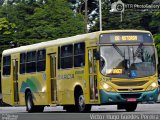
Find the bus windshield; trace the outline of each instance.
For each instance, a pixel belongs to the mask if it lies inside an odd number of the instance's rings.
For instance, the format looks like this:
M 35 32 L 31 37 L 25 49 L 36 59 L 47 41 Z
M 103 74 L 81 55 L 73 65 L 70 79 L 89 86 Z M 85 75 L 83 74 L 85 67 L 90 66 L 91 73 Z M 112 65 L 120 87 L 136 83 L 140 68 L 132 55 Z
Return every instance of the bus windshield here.
M 100 70 L 103 75 L 112 77 L 131 78 L 142 77 L 149 76 L 155 74 L 156 70 L 156 66 L 155 53 L 154 46 L 150 45 L 144 46 L 143 44 L 139 44 L 139 45 L 126 46 L 121 45 L 121 46 L 114 45 L 108 46 L 101 46 L 100 49 L 100 57 L 101 55 L 100 64 Z

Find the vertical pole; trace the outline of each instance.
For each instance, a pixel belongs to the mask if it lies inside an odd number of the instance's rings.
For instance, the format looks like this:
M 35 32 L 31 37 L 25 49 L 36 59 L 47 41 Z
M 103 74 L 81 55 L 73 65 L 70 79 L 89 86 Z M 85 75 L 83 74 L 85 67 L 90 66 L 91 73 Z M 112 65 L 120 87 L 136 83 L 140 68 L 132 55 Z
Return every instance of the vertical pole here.
M 100 27 L 100 31 L 102 31 L 102 11 L 101 4 L 101 0 L 99 0 L 99 15 Z
M 85 22 L 86 28 L 85 29 L 87 34 L 88 32 L 88 27 L 87 29 L 88 21 L 88 7 L 87 9 L 88 4 L 87 1 L 89 0 L 85 0 Z
M 121 21 L 119 22 L 123 22 L 123 13 L 121 11 Z

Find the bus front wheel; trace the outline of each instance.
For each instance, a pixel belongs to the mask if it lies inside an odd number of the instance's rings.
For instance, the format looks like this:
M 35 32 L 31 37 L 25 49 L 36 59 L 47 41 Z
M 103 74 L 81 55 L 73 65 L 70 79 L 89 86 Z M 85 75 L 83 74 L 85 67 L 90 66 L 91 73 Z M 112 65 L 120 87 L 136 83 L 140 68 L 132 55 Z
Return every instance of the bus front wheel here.
M 75 98 L 76 108 L 78 112 L 89 112 L 91 109 L 91 105 L 86 105 L 84 100 L 84 96 L 82 90 L 81 90 L 76 94 Z
M 137 103 L 126 103 L 124 106 L 124 107 L 127 112 L 131 112 L 136 110 L 137 106 Z
M 34 105 L 32 96 L 31 92 L 27 92 L 26 99 L 26 108 L 28 112 L 43 112 L 44 108 L 44 106 L 36 106 Z
M 26 97 L 26 108 L 28 112 L 33 112 L 34 110 L 34 106 L 32 98 L 32 94 L 29 92 L 27 92 Z

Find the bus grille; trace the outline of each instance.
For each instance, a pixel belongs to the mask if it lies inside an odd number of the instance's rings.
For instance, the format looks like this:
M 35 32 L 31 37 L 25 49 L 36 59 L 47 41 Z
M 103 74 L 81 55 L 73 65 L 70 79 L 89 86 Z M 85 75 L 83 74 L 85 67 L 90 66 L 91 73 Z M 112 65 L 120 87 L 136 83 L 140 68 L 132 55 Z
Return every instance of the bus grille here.
M 149 81 L 134 81 L 124 82 L 115 81 L 111 82 L 118 86 L 141 86 L 148 82 Z
M 142 88 L 132 88 L 134 89 L 127 88 L 125 89 L 121 88 L 123 89 L 118 89 L 118 91 L 123 92 L 129 92 L 127 91 L 131 92 L 138 91 L 142 91 L 144 89 Z
M 139 94 L 120 94 L 122 98 L 126 99 L 127 98 L 139 98 L 141 95 L 141 93 L 137 93 Z

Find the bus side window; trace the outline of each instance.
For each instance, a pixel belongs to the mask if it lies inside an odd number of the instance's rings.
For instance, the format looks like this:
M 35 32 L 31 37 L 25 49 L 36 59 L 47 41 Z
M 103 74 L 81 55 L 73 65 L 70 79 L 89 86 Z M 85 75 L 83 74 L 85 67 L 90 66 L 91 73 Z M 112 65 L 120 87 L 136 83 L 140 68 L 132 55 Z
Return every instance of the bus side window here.
M 26 67 L 25 62 L 26 64 L 26 53 L 21 53 L 20 56 L 20 74 L 21 74 L 25 73 Z
M 65 45 L 67 46 L 62 46 L 61 49 L 61 67 L 62 69 L 71 68 L 73 67 L 73 45 Z
M 26 67 L 26 71 L 27 73 L 36 72 L 36 51 L 31 51 L 33 52 L 27 52 L 27 58 Z
M 83 67 L 85 64 L 85 43 L 78 43 L 74 45 L 74 67 Z
M 6 56 L 4 57 L 3 58 L 3 75 L 10 75 L 10 71 L 11 63 L 11 56 Z
M 37 72 L 44 71 L 45 71 L 46 65 L 46 50 L 39 50 L 37 54 Z
M 62 48 L 58 47 L 58 69 L 62 68 L 61 67 L 61 49 Z

